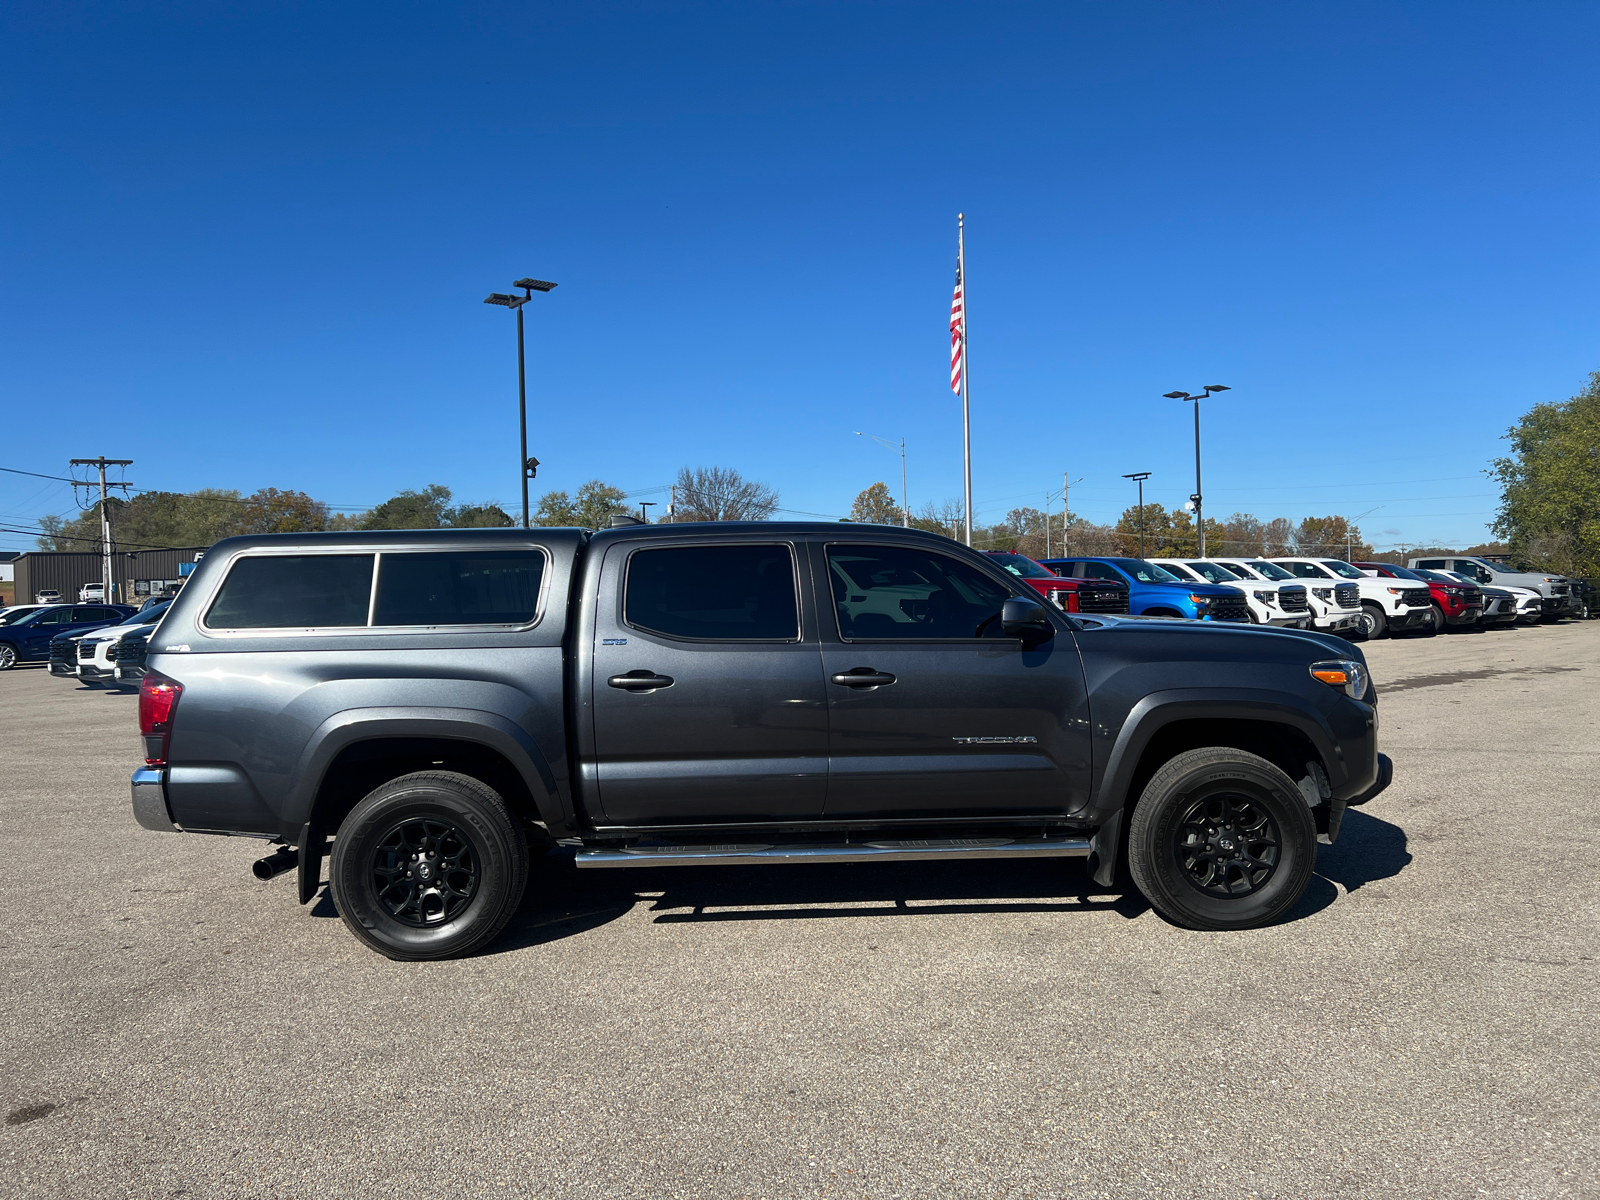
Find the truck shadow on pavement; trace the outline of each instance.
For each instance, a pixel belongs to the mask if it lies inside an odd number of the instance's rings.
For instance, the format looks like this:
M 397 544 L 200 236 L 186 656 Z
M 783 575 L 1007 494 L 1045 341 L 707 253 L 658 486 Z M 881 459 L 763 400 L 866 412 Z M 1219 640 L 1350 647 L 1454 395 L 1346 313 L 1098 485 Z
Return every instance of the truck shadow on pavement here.
M 1331 906 L 1339 898 L 1339 885 L 1348 893 L 1356 892 L 1365 885 L 1396 876 L 1412 862 L 1406 834 L 1399 826 L 1358 809 L 1349 809 L 1345 814 L 1338 841 L 1330 846 L 1319 846 L 1316 873 L 1301 900 L 1283 919 L 1288 922 L 1304 919 Z
M 1135 889 L 1109 893 L 1090 880 L 1084 860 L 998 861 L 807 866 L 634 868 L 623 870 L 577 870 L 571 850 L 555 850 L 532 863 L 527 893 L 510 925 L 480 954 L 507 953 L 577 936 L 621 918 L 643 903 L 658 924 L 834 919 L 866 920 L 936 915 L 1112 912 L 1133 920 L 1151 907 Z M 1396 825 L 1359 810 L 1348 811 L 1337 844 L 1320 847 L 1315 874 L 1304 896 L 1279 924 L 1305 920 L 1337 903 L 1340 886 L 1348 893 L 1399 874 L 1412 861 L 1405 832 Z M 322 918 L 338 916 L 326 889 L 311 913 Z
M 934 915 L 1111 912 L 1132 920 L 1150 907 L 1134 889 L 1109 893 L 1092 882 L 1082 860 L 745 867 L 692 867 L 577 870 L 570 851 L 556 850 L 533 865 L 527 895 L 516 917 L 485 953 L 509 952 L 574 936 L 616 920 L 643 903 L 658 924 L 836 919 L 866 920 Z M 1403 829 L 1360 810 L 1348 811 L 1337 844 L 1319 847 L 1316 874 L 1302 899 L 1282 923 L 1306 919 L 1336 903 L 1341 886 L 1347 893 L 1398 874 L 1412 861 Z

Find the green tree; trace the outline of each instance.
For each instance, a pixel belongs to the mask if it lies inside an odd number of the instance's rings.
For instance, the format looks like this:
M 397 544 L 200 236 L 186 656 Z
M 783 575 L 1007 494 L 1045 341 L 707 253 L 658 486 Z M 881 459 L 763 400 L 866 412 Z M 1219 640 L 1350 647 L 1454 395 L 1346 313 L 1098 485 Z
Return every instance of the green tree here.
M 509 527 L 515 524 L 514 519 L 497 504 L 492 502 L 484 505 L 462 505 L 450 509 L 445 513 L 447 524 L 453 528 L 478 528 Z
M 1505 435 L 1511 444 L 1511 455 L 1493 460 L 1490 473 L 1502 488 L 1501 506 L 1492 528 L 1509 543 L 1512 558 L 1572 575 L 1600 575 L 1600 373 L 1593 373 L 1582 391 L 1564 402 L 1537 404 Z
M 422 491 L 404 490 L 365 513 L 361 521 L 361 528 L 369 530 L 437 529 L 447 524 L 446 514 L 453 494 L 448 487 L 436 484 L 426 486 Z
M 626 511 L 626 492 L 599 480 L 591 480 L 580 487 L 575 498 L 564 491 L 547 492 L 541 499 L 531 521 L 535 525 L 551 527 L 579 527 L 595 529 L 604 528 L 613 513 Z
M 886 483 L 878 481 L 858 494 L 852 506 L 849 521 L 885 525 L 902 525 L 903 511 L 895 502 Z
M 1149 502 L 1141 509 L 1139 505 L 1130 506 L 1122 513 L 1115 527 L 1122 543 L 1122 554 L 1138 556 L 1142 539 L 1145 556 L 1160 556 L 1171 541 L 1172 516 L 1160 502 Z

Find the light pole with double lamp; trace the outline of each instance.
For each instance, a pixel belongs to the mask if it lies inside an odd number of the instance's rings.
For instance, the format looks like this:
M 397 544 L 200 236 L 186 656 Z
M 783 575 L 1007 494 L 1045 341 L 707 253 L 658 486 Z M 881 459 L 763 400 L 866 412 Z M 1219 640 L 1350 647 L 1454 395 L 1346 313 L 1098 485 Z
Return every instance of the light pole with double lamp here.
M 1206 538 L 1203 520 L 1203 507 L 1201 481 L 1200 435 L 1200 400 L 1214 394 L 1232 389 L 1224 385 L 1206 385 L 1201 393 L 1197 394 L 1175 391 L 1163 394 L 1164 398 L 1177 399 L 1194 402 L 1195 453 L 1196 467 L 1196 491 L 1190 498 L 1194 506 L 1198 536 L 1198 553 L 1202 559 L 1206 557 Z
M 1122 477 L 1135 481 L 1138 486 L 1138 500 L 1140 559 L 1145 557 L 1145 517 L 1142 496 L 1142 483 L 1151 476 L 1152 472 L 1147 471 L 1127 474 Z
M 522 528 L 529 529 L 529 480 L 535 476 L 538 464 L 537 460 L 529 457 L 527 443 L 525 360 L 524 326 L 522 306 L 530 300 L 533 291 L 547 293 L 558 285 L 553 282 L 524 278 L 516 281 L 512 286 L 523 289 L 523 296 L 495 293 L 487 297 L 483 303 L 511 308 L 516 311 L 519 377 L 519 414 L 521 437 L 521 454 L 520 465 L 522 500 Z

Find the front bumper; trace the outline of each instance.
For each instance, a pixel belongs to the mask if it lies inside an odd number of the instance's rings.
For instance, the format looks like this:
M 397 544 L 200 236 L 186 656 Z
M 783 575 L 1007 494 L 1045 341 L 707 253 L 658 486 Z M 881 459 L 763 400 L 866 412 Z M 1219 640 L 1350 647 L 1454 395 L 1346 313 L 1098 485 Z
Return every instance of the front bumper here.
M 1403 610 L 1398 612 L 1388 618 L 1389 628 L 1397 630 L 1409 630 L 1426 626 L 1431 620 L 1431 607 L 1426 607 Z
M 48 665 L 48 671 L 50 675 L 58 677 L 69 678 L 78 677 L 78 668 L 77 664 L 51 658 Z
M 131 781 L 133 815 L 137 823 L 145 829 L 160 832 L 180 832 L 179 827 L 172 821 L 165 796 L 165 771 L 156 768 L 141 767 L 134 772 Z
M 104 668 L 92 663 L 80 663 L 77 672 L 80 679 L 91 679 L 95 680 L 110 679 L 114 677 L 114 670 L 110 668 Z
M 1475 624 L 1483 613 L 1481 607 L 1468 607 L 1453 614 L 1445 613 L 1445 623 L 1450 626 L 1465 626 Z
M 1582 610 L 1582 604 L 1578 597 L 1571 595 L 1544 598 L 1541 604 L 1542 616 L 1551 617 L 1577 616 Z
M 1355 628 L 1360 624 L 1361 616 L 1360 611 L 1345 612 L 1341 610 L 1336 610 L 1329 615 L 1312 618 L 1312 626 L 1316 629 L 1329 632 L 1341 632 Z

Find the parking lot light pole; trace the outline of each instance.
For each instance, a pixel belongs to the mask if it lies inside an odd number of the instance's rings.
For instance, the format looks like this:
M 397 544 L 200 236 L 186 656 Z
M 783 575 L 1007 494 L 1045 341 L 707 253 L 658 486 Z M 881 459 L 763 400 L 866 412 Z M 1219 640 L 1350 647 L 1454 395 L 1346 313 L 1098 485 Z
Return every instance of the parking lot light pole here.
M 530 300 L 533 291 L 547 293 L 558 285 L 553 282 L 524 278 L 514 282 L 512 286 L 524 289 L 521 297 L 493 292 L 483 303 L 511 308 L 516 312 L 519 378 L 519 415 L 521 438 L 520 468 L 522 500 L 522 528 L 529 529 L 529 482 L 537 468 L 537 461 L 529 458 L 527 443 L 524 324 L 522 306 Z
M 1194 402 L 1196 482 L 1195 492 L 1190 498 L 1194 506 L 1198 536 L 1198 554 L 1203 559 L 1206 555 L 1206 547 L 1201 480 L 1200 431 L 1200 400 L 1216 393 L 1231 390 L 1227 385 L 1206 385 L 1201 393 L 1197 394 L 1175 391 L 1163 394 L 1164 398 L 1177 399 Z
M 855 436 L 865 436 L 884 445 L 899 454 L 902 460 L 902 527 L 909 528 L 909 514 L 906 485 L 906 474 L 905 441 L 903 437 L 898 443 L 877 436 L 855 431 Z
M 1142 496 L 1142 483 L 1151 476 L 1152 472 L 1147 471 L 1127 474 L 1122 477 L 1135 481 L 1138 487 L 1139 538 L 1140 552 L 1139 556 L 1141 560 L 1145 555 L 1145 517 Z

